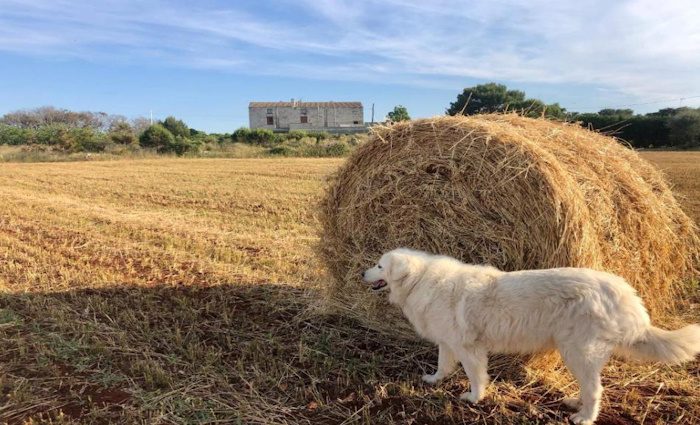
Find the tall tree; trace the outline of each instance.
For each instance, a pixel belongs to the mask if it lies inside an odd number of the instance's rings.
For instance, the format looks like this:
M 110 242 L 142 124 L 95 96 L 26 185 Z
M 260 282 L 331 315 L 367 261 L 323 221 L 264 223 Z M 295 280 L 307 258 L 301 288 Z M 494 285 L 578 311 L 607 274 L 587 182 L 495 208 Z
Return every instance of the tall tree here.
M 548 118 L 562 119 L 566 118 L 566 110 L 557 103 L 547 105 L 542 100 L 531 98 L 526 98 L 525 92 L 517 90 L 509 90 L 504 84 L 488 83 L 464 89 L 457 97 L 456 101 L 451 103 L 446 113 L 450 115 L 456 115 L 460 114 L 469 115 L 484 113 L 494 113 L 508 111 L 513 111 L 529 117 L 540 117 L 544 116 Z
M 387 114 L 387 117 L 392 121 L 397 122 L 402 121 L 406 121 L 411 119 L 408 113 L 407 108 L 401 105 L 396 105 L 394 109 Z
M 451 103 L 446 113 L 450 115 L 459 115 L 457 114 L 471 115 L 479 113 L 501 112 L 507 109 L 512 109 L 513 105 L 521 105 L 525 100 L 525 93 L 517 90 L 508 90 L 504 84 L 488 83 L 466 88 L 457 96 L 457 100 Z
M 163 126 L 175 136 L 179 136 L 187 139 L 190 135 L 190 129 L 183 121 L 176 118 L 172 116 L 168 116 L 162 123 Z

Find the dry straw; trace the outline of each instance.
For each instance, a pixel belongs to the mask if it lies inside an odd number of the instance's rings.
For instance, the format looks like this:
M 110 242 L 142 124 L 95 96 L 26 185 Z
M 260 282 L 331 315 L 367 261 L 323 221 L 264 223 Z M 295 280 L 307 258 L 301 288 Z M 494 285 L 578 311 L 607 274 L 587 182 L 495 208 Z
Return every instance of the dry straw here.
M 376 130 L 370 140 L 356 151 L 332 179 L 321 208 L 322 231 L 321 254 L 332 276 L 326 289 L 331 301 L 372 326 L 407 329 L 398 309 L 387 308 L 385 298 L 372 294 L 359 278 L 362 270 L 374 263 L 384 251 L 404 246 L 450 255 L 470 263 L 489 263 L 507 271 L 565 266 L 588 267 L 623 275 L 639 292 L 654 316 L 665 315 L 682 299 L 684 281 L 697 272 L 699 241 L 694 223 L 680 208 L 661 172 L 613 138 L 569 124 L 508 114 L 434 118 L 402 123 Z

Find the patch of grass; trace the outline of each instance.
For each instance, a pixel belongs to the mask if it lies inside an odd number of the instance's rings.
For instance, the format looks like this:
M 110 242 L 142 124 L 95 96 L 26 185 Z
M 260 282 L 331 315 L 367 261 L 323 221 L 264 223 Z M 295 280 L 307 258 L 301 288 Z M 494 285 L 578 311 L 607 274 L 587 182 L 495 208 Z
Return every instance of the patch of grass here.
M 19 319 L 13 311 L 9 309 L 1 308 L 0 311 L 0 326 L 8 327 L 19 323 Z
M 218 160 L 152 159 L 146 160 L 43 164 L 4 164 L 0 169 L 0 351 L 0 423 L 242 423 L 490 423 L 523 424 L 566 423 L 567 412 L 559 402 L 576 391 L 566 374 L 554 382 L 535 364 L 524 368 L 522 359 L 504 356 L 492 358 L 489 372 L 495 380 L 482 405 L 472 406 L 457 399 L 469 384 L 461 371 L 435 388 L 421 383 L 420 376 L 436 366 L 437 349 L 425 343 L 404 340 L 368 329 L 348 317 L 318 310 L 316 288 L 324 273 L 312 255 L 318 225 L 313 212 L 326 176 L 340 164 L 340 160 L 282 159 Z M 604 371 L 605 394 L 600 424 L 667 423 L 700 423 L 700 365 L 696 362 L 680 367 L 639 366 L 613 362 Z M 694 184 L 684 181 L 690 175 L 700 176 L 700 166 L 682 165 L 684 153 L 658 153 L 678 187 L 692 201 Z M 680 318 L 686 322 L 700 321 L 700 300 Z

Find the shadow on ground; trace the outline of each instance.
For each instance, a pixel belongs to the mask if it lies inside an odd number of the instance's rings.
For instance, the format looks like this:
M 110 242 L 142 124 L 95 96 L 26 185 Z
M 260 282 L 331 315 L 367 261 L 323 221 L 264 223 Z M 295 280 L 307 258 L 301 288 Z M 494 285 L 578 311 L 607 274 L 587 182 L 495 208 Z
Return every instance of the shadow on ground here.
M 495 361 L 496 389 L 476 408 L 458 400 L 459 394 L 467 389 L 466 379 L 461 372 L 437 387 L 428 387 L 418 379 L 422 373 L 431 372 L 436 362 L 436 349 L 426 344 L 396 339 L 373 331 L 352 320 L 338 316 L 315 314 L 309 311 L 309 293 L 297 287 L 282 285 L 238 285 L 203 287 L 113 287 L 44 294 L 0 294 L 0 422 L 49 421 L 56 423 L 433 423 L 564 423 L 568 413 L 558 404 L 563 394 L 527 379 L 521 367 L 502 368 L 503 362 Z M 601 423 L 638 423 L 623 411 L 605 411 Z

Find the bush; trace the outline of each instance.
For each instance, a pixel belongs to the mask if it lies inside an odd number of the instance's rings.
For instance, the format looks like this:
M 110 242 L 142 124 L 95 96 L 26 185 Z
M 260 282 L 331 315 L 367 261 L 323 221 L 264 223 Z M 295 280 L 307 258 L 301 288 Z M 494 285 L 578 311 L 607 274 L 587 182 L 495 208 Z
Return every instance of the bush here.
M 191 140 L 180 136 L 176 136 L 174 140 L 166 145 L 162 150 L 162 152 L 170 152 L 175 153 L 178 155 L 182 155 L 186 153 L 193 153 L 199 151 L 202 142 Z
M 251 132 L 251 130 L 245 127 L 241 127 L 234 131 L 232 135 L 232 139 L 234 142 L 247 143 L 249 142 L 249 136 Z
M 289 156 L 294 153 L 294 150 L 288 147 L 284 146 L 279 146 L 271 148 L 268 152 L 272 155 Z
M 133 129 L 129 123 L 124 121 L 121 121 L 114 124 L 110 129 L 108 134 L 109 138 L 113 143 L 121 145 L 134 145 L 138 143 L 136 136 L 134 133 Z
M 303 130 L 292 130 L 287 133 L 286 138 L 292 140 L 290 139 L 298 140 L 296 141 L 303 139 L 303 138 L 308 136 L 307 132 Z
M 350 151 L 350 147 L 346 143 L 342 142 L 337 142 L 326 146 L 326 152 L 327 156 L 343 156 L 347 155 Z
M 317 143 L 318 143 L 331 137 L 330 133 L 323 131 L 312 131 L 308 132 L 308 137 L 311 137 L 316 139 Z
M 233 137 L 233 136 L 227 133 L 223 134 L 213 134 L 212 136 L 216 137 L 217 143 L 221 144 L 232 143 L 236 141 Z
M 275 133 L 268 129 L 256 129 L 250 131 L 247 138 L 248 143 L 257 144 L 268 144 L 272 142 L 276 139 Z
M 88 127 L 84 128 L 75 128 L 70 130 L 69 135 L 71 142 L 71 146 L 67 149 L 72 152 L 76 152 L 80 151 L 85 152 L 103 152 L 109 143 L 108 139 L 104 133 L 95 132 L 92 128 Z
M 29 142 L 37 143 L 43 145 L 60 146 L 63 148 L 67 148 L 72 144 L 68 135 L 69 129 L 68 127 L 62 124 L 53 124 L 39 127 L 35 132 L 34 137 Z
M 308 145 L 301 147 L 297 152 L 296 150 L 296 155 L 302 157 L 323 157 L 327 156 L 326 153 L 325 147 L 318 144 Z
M 0 124 L 0 145 L 20 145 L 29 143 L 28 139 L 29 131 L 18 128 L 10 125 Z
M 163 151 L 166 147 L 175 143 L 175 138 L 172 133 L 160 124 L 154 124 L 144 131 L 139 140 L 141 147 L 154 148 L 158 151 Z
M 286 134 L 284 133 L 274 133 L 274 135 L 271 142 L 274 144 L 281 144 L 286 142 L 291 139 L 289 139 L 288 139 Z M 294 142 L 297 140 L 292 139 L 291 138 L 292 142 Z

